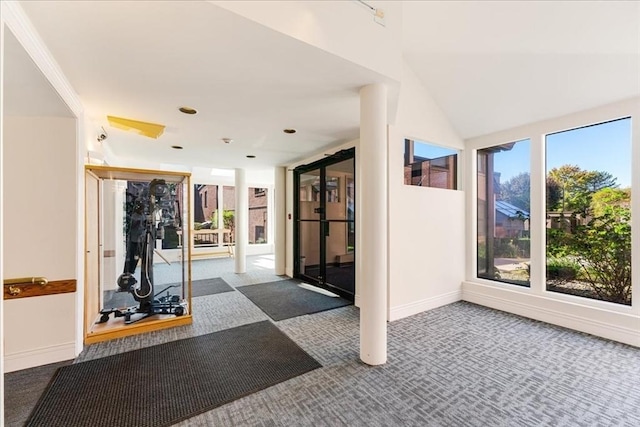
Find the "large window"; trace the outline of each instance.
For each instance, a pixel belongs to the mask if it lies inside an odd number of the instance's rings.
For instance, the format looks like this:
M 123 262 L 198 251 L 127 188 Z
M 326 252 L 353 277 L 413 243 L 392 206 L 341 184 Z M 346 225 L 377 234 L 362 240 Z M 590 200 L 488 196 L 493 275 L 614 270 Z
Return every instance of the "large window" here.
M 235 243 L 235 186 L 223 186 L 223 206 L 222 210 L 223 220 L 223 225 L 225 229 L 230 230 L 230 233 L 223 236 L 223 243 Z
M 268 214 L 268 188 L 258 188 L 250 187 L 248 190 L 248 197 L 249 221 L 248 230 L 249 234 L 248 239 L 248 244 L 259 244 L 268 242 L 267 230 Z M 235 242 L 235 186 L 223 186 L 223 215 L 225 228 L 231 230 L 231 242 Z M 224 243 L 228 243 L 226 235 Z
M 264 188 L 249 188 L 249 244 L 256 244 L 267 243 L 267 222 L 268 218 L 267 201 L 268 189 Z
M 194 247 L 211 247 L 220 245 L 220 233 L 216 231 L 219 228 L 217 219 L 219 199 L 218 194 L 218 185 L 195 184 L 193 189 L 194 199 L 194 229 L 193 233 Z
M 194 196 L 194 220 L 196 228 L 217 228 L 216 224 L 212 224 L 212 220 L 218 207 L 218 189 L 217 185 L 195 184 L 193 192 Z
M 631 305 L 631 120 L 627 118 L 591 126 L 546 135 L 546 286 L 549 291 L 566 293 L 583 297 Z
M 404 184 L 409 185 L 450 189 L 457 189 L 457 163 L 458 151 L 414 140 L 405 139 L 404 174 Z
M 530 220 L 530 144 L 528 139 L 478 150 L 477 195 L 477 273 L 477 277 L 525 286 L 530 286 L 530 242 L 529 238 Z
M 195 247 L 208 246 L 218 246 L 231 244 L 235 242 L 235 186 L 228 186 L 195 184 L 194 189 L 194 243 Z M 268 189 L 250 187 L 248 193 L 249 223 L 249 244 L 267 243 L 268 239 L 267 233 L 268 227 Z

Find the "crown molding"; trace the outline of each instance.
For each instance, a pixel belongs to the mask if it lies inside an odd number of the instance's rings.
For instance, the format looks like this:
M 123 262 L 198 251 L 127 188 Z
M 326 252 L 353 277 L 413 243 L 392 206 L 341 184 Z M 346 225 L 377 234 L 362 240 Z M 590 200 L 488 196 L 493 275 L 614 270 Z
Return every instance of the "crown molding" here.
M 52 55 L 22 8 L 16 0 L 4 0 L 1 3 L 2 21 L 17 39 L 42 73 L 72 112 L 77 118 L 81 118 L 83 114 L 84 108 L 79 97 L 65 76 L 60 67 Z

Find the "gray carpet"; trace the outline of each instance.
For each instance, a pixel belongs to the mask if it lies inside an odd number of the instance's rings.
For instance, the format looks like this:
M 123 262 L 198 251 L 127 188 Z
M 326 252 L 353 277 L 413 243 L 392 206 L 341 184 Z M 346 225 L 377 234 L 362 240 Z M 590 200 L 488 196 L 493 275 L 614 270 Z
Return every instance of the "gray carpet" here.
M 237 287 L 236 289 L 241 292 L 262 310 L 274 320 L 278 321 L 303 315 L 310 314 L 345 306 L 351 304 L 351 302 L 339 297 L 333 297 L 299 287 L 300 280 L 290 279 L 292 280 L 282 280 L 274 282 L 257 284 L 248 286 Z
M 378 367 L 368 367 L 359 361 L 359 311 L 353 305 L 278 322 L 277 326 L 324 366 L 174 425 L 181 427 L 238 426 L 385 426 L 484 427 L 488 426 L 523 427 L 572 427 L 613 426 L 636 427 L 640 425 L 640 349 L 468 303 L 460 302 L 388 323 L 388 364 Z M 95 344 L 87 347 L 77 361 L 86 361 L 174 340 L 203 334 L 265 319 L 266 315 L 239 292 L 230 292 L 194 300 L 194 324 Z M 16 392 L 30 383 L 20 381 L 39 367 L 5 375 L 6 389 Z M 25 425 L 14 417 L 15 423 L 5 423 L 11 427 Z M 6 408 L 7 412 L 15 413 L 16 408 Z M 5 402 L 12 402 L 7 391 Z
M 279 321 L 276 325 L 324 367 L 317 369 L 175 424 L 179 427 L 240 426 L 359 426 L 495 427 L 545 427 L 640 426 L 640 349 L 468 303 L 458 302 L 388 324 L 388 364 L 378 367 L 365 366 L 359 359 L 359 311 L 354 305 Z M 172 341 L 206 334 L 268 319 L 267 315 L 239 292 L 228 292 L 193 300 L 194 324 L 128 337 L 86 346 L 76 363 L 91 360 Z M 221 277 L 234 287 L 273 281 L 279 279 L 266 264 L 273 261 L 265 256 L 248 257 L 247 274 L 234 274 L 234 259 L 194 262 L 194 278 Z M 45 388 L 49 380 L 46 375 L 39 386 L 29 377 L 40 378 L 40 367 L 5 375 L 5 426 L 22 427 L 26 419 L 17 416 L 26 409 L 14 406 L 27 402 L 10 396 L 35 395 Z
M 370 368 L 359 361 L 359 312 L 354 305 L 278 322 L 278 326 L 322 364 L 322 368 L 223 406 L 177 425 L 181 427 L 234 426 L 311 426 L 522 427 L 549 427 L 640 426 L 640 349 L 468 303 L 459 302 L 390 323 L 388 327 L 388 363 L 382 366 Z
M 104 426 L 158 427 L 167 426 L 260 390 L 318 368 L 320 364 L 312 358 L 268 320 L 196 337 L 132 351 L 60 368 L 27 422 L 27 426 L 65 427 Z

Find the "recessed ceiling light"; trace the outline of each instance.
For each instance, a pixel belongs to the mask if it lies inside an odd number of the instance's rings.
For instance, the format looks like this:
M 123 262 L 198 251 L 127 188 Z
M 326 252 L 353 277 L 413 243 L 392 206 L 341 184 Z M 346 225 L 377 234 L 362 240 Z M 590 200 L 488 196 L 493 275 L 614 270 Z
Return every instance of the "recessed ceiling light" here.
M 286 128 L 288 129 L 284 129 L 283 132 L 287 134 L 293 134 L 297 132 L 296 129 L 290 128 Z
M 246 157 L 252 159 L 257 157 L 254 155 L 247 155 Z
M 185 114 L 193 115 L 197 113 L 197 110 L 193 108 L 185 106 L 183 106 L 178 108 L 180 112 L 184 113 Z
M 171 148 L 179 150 L 182 150 L 183 148 L 182 146 L 174 145 L 172 146 L 171 147 Z

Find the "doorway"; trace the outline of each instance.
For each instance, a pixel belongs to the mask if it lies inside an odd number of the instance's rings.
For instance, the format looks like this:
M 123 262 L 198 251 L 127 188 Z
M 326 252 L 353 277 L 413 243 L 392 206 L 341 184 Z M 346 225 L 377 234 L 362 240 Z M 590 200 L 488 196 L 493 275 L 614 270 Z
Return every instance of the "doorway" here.
M 355 148 L 341 151 L 331 156 L 308 165 L 300 166 L 294 170 L 294 217 L 295 221 L 294 234 L 294 277 L 299 278 L 353 301 L 355 296 Z

